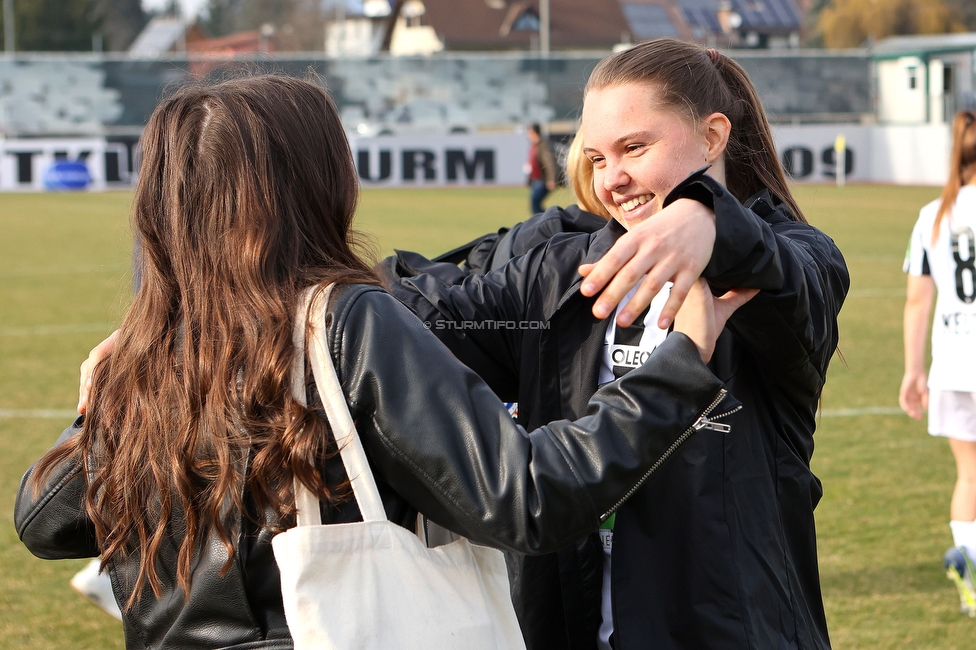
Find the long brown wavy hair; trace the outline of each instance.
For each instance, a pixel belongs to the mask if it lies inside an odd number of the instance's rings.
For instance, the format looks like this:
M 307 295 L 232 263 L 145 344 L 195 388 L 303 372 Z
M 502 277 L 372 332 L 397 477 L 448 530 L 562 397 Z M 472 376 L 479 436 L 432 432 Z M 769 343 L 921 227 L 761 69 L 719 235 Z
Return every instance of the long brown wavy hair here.
M 943 189 L 941 196 L 941 203 L 937 212 L 931 237 L 934 243 L 937 238 L 941 222 L 945 215 L 949 214 L 955 204 L 958 193 L 961 187 L 970 183 L 976 176 L 976 113 L 968 110 L 956 112 L 951 127 L 952 146 L 949 163 L 949 178 Z
M 329 453 L 327 424 L 292 398 L 288 376 L 294 354 L 292 331 L 299 290 L 333 281 L 378 284 L 369 265 L 361 259 L 351 224 L 358 197 L 358 176 L 335 106 L 325 90 L 317 83 L 272 74 L 184 88 L 158 104 L 142 136 L 143 155 L 131 215 L 134 230 L 141 244 L 141 287 L 122 322 L 114 352 L 97 368 L 82 434 L 46 454 L 35 473 L 37 485 L 56 464 L 76 458 L 87 486 L 85 502 L 105 562 L 136 552 L 141 562 L 129 608 L 148 583 L 158 598 L 163 587 L 157 572 L 157 552 L 169 535 L 181 536 L 177 573 L 178 586 L 188 592 L 194 554 L 209 535 L 216 534 L 228 550 L 227 571 L 234 557 L 235 523 L 245 510 L 242 494 L 246 491 L 263 514 L 269 509 L 282 521 L 294 516 L 293 476 L 323 498 L 332 497 L 319 471 Z
M 592 71 L 584 92 L 630 83 L 641 83 L 654 86 L 662 103 L 697 126 L 704 117 L 716 112 L 724 114 L 732 123 L 725 155 L 727 189 L 742 202 L 764 189 L 768 189 L 786 204 L 795 219 L 807 223 L 790 190 L 775 148 L 769 123 L 756 90 L 744 69 L 730 58 L 696 44 L 669 38 L 660 38 L 639 43 L 631 48 L 605 57 Z

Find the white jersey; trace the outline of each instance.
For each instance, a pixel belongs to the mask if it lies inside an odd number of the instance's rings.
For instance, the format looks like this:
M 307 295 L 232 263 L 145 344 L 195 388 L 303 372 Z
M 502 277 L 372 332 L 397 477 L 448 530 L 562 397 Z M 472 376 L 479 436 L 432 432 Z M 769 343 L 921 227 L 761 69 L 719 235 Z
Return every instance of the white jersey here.
M 667 282 L 648 307 L 629 328 L 616 328 L 616 315 L 630 300 L 638 287 L 633 288 L 620 302 L 607 329 L 599 375 L 599 385 L 612 381 L 644 363 L 658 345 L 664 341 L 669 332 L 658 327 L 657 322 L 670 294 L 671 283 Z M 604 555 L 601 619 L 597 642 L 598 650 L 611 650 L 609 639 L 613 632 L 611 578 L 611 563 L 614 517 L 610 517 L 601 527 L 600 534 Z
M 963 186 L 950 213 L 944 216 L 936 240 L 932 241 L 933 225 L 941 200 L 937 199 L 922 208 L 912 233 L 904 264 L 904 271 L 912 275 L 931 275 L 938 291 L 932 327 L 932 363 L 928 379 L 929 389 L 948 391 L 976 392 L 976 285 L 976 186 Z

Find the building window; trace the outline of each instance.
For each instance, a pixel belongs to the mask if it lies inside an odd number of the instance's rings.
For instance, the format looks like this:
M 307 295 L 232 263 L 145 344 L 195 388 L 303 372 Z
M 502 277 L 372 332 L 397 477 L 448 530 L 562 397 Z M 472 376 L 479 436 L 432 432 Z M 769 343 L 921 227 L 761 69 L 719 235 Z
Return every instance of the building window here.
M 917 66 L 909 66 L 906 68 L 908 76 L 908 88 L 912 90 L 916 89 L 918 81 L 917 76 Z
M 407 27 L 420 27 L 427 24 L 426 17 L 426 8 L 421 0 L 408 0 L 402 7 L 400 14 L 404 19 Z
M 540 29 L 540 20 L 538 15 L 530 9 L 528 9 L 521 14 L 515 21 L 512 26 L 512 31 L 533 31 L 538 32 Z

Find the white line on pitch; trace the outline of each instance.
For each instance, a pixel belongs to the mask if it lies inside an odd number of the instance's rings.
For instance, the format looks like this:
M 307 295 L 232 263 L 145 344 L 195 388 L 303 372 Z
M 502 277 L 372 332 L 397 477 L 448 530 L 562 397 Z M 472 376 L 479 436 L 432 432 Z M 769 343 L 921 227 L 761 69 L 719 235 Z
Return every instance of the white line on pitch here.
M 861 408 L 831 409 L 824 409 L 819 412 L 820 417 L 854 417 L 866 415 L 899 415 L 904 413 L 900 407 L 863 407 Z
M 62 275 L 72 275 L 96 273 L 111 273 L 113 275 L 125 270 L 125 265 L 121 264 L 107 264 L 103 265 L 81 265 L 70 267 L 29 267 L 0 269 L 0 278 L 23 278 L 43 276 Z
M 0 336 L 25 336 L 44 335 L 77 333 L 100 332 L 109 333 L 118 326 L 110 323 L 90 323 L 88 324 L 60 325 L 0 328 Z
M 48 419 L 58 419 L 71 421 L 78 417 L 78 413 L 74 410 L 44 409 L 31 409 L 27 410 L 7 409 L 0 409 L 0 418 Z
M 900 288 L 882 289 L 880 288 L 868 288 L 864 289 L 855 289 L 850 291 L 847 298 L 866 298 L 889 297 L 904 297 L 906 294 L 906 288 Z

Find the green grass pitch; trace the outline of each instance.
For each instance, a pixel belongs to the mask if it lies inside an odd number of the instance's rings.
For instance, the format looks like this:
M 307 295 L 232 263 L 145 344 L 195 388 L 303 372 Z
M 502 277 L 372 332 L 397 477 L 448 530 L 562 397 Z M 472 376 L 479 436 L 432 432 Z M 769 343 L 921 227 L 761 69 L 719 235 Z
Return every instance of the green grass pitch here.
M 938 188 L 805 185 L 795 189 L 809 220 L 834 238 L 847 258 L 853 286 L 841 316 L 840 347 L 847 364 L 835 357 L 823 399 L 814 465 L 826 491 L 817 512 L 822 580 L 832 640 L 835 648 L 972 648 L 976 621 L 959 615 L 956 593 L 941 571 L 941 554 L 952 543 L 946 520 L 954 470 L 946 442 L 928 437 L 922 425 L 895 411 L 902 368 L 901 323 L 905 281 L 901 265 L 909 233 L 920 206 L 938 195 Z M 130 296 L 129 192 L 95 194 L 0 194 L 0 479 L 0 648 L 122 648 L 121 625 L 72 592 L 67 580 L 85 561 L 46 562 L 33 558 L 19 542 L 12 524 L 13 502 L 20 476 L 70 422 L 76 399 L 78 367 L 88 350 L 114 328 Z M 378 254 L 386 255 L 395 247 L 433 255 L 527 216 L 527 191 L 523 188 L 496 189 L 370 190 L 363 193 L 357 224 L 372 237 Z M 552 204 L 573 202 L 566 189 L 549 197 Z

